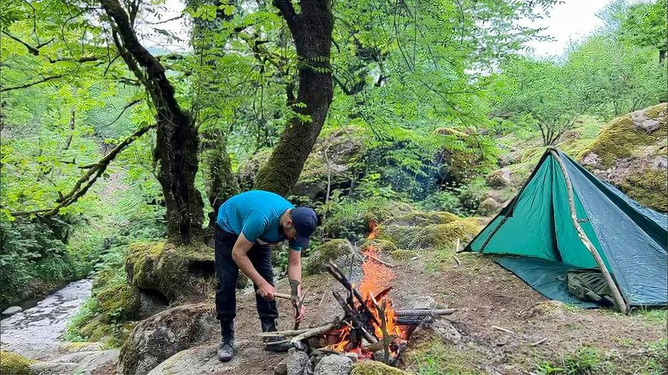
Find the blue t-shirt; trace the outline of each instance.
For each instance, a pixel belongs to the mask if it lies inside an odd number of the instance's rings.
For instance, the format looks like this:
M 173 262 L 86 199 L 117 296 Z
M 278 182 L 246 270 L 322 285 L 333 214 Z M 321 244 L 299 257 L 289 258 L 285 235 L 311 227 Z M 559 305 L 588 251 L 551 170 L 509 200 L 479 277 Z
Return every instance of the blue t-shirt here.
M 243 233 L 248 241 L 273 244 L 285 240 L 285 236 L 280 226 L 280 218 L 284 212 L 290 209 L 294 209 L 294 205 L 281 196 L 271 192 L 257 190 L 253 190 L 236 195 L 228 200 L 218 209 L 217 224 L 225 231 L 239 235 Z M 290 248 L 300 251 L 300 247 L 290 241 Z

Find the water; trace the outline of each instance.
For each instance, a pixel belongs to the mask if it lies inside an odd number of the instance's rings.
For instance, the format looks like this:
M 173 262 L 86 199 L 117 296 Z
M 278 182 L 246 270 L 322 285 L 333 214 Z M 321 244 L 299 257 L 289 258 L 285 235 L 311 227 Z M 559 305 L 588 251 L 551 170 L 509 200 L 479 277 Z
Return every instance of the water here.
M 89 279 L 69 283 L 63 288 L 49 295 L 32 307 L 2 320 L 0 324 L 0 339 L 2 348 L 32 358 L 38 359 L 47 358 L 56 351 L 60 343 L 59 338 L 65 331 L 68 323 L 91 293 L 92 283 Z

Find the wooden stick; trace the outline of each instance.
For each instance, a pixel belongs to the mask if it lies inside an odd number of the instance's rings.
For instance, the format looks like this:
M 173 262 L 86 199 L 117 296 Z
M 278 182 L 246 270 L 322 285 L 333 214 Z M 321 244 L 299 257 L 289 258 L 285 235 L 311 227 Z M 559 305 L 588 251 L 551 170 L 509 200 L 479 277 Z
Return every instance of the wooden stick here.
M 380 259 L 372 255 L 362 253 L 367 257 L 368 257 L 373 260 L 388 267 L 393 268 L 396 266 Z
M 387 299 L 384 298 L 381 305 L 379 306 L 372 293 L 370 293 L 370 298 L 380 317 L 381 323 L 380 327 L 383 335 L 382 339 L 383 349 L 385 353 L 385 359 L 388 360 L 391 358 L 389 348 L 390 343 L 392 339 L 387 331 L 387 321 L 385 313 L 387 305 Z
M 307 339 L 327 332 L 333 329 L 337 326 L 339 322 L 333 322 L 326 325 L 313 329 L 309 330 L 309 332 L 305 332 L 298 335 L 292 338 L 291 342 L 293 343 Z
M 617 286 L 597 250 L 589 239 L 578 221 L 575 207 L 573 189 L 570 177 L 567 172 L 566 168 L 561 158 L 554 148 L 550 148 L 549 151 L 552 155 L 559 165 L 565 179 L 568 193 L 569 206 L 571 215 L 571 219 L 581 241 L 594 258 L 596 261 L 603 275 L 605 280 L 608 285 L 619 308 L 624 313 L 628 313 L 628 308 Z
M 458 266 L 461 266 L 461 262 L 456 255 L 453 255 L 453 257 L 456 262 Z
M 395 310 L 395 316 L 434 316 L 434 317 L 453 314 L 457 309 L 415 309 L 413 310 Z
M 547 337 L 544 338 L 538 341 L 531 344 L 529 345 L 532 346 L 536 346 L 546 341 L 547 339 Z
M 494 324 L 491 328 L 508 333 L 513 335 L 516 334 L 512 331 L 502 327 L 494 326 Z
M 351 308 L 345 301 L 341 295 L 335 291 L 332 292 L 337 301 L 341 306 L 344 310 L 347 316 L 349 316 L 355 328 L 359 330 L 367 341 L 371 343 L 374 343 L 378 341 L 374 336 L 367 331 L 361 323 L 356 316 L 355 312 Z

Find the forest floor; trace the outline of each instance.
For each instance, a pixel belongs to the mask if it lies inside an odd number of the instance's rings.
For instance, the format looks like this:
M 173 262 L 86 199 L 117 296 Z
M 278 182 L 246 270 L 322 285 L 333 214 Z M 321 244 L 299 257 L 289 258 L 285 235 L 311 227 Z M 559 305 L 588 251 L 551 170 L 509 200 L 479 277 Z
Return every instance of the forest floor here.
M 456 308 L 456 312 L 447 318 L 463 336 L 459 343 L 435 342 L 420 349 L 417 354 L 405 359 L 403 367 L 408 371 L 426 374 L 490 373 L 494 374 L 597 373 L 636 373 L 659 374 L 666 373 L 666 310 L 652 310 L 633 313 L 627 316 L 605 309 L 587 310 L 547 300 L 515 276 L 494 263 L 491 257 L 468 253 L 454 255 L 452 251 L 420 251 L 409 261 L 393 261 L 389 255 L 382 257 L 395 264 L 393 280 L 386 280 L 394 288 L 390 294 L 395 308 L 399 309 L 418 298 L 432 296 L 441 307 Z M 237 323 L 237 357 L 229 364 L 215 366 L 219 372 L 245 374 L 272 374 L 274 368 L 286 355 L 262 352 L 260 339 L 256 336 L 260 329 L 252 291 L 239 296 Z M 343 289 L 329 274 L 304 278 L 304 289 L 309 291 L 306 299 L 307 315 L 301 327 L 322 325 L 341 312 L 330 291 Z M 280 329 L 288 329 L 292 322 L 292 307 L 288 301 L 279 301 Z M 277 290 L 286 292 L 290 289 L 284 279 L 277 284 Z M 493 327 L 505 328 L 507 332 Z

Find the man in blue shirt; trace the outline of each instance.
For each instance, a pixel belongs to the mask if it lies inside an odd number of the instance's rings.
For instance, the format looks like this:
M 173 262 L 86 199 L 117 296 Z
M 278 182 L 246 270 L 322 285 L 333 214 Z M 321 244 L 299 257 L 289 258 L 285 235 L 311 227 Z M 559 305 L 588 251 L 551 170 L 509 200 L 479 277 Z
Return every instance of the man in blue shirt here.
M 217 316 L 221 324 L 222 340 L 217 353 L 220 360 L 226 362 L 233 358 L 234 326 L 233 321 L 236 315 L 236 303 L 235 292 L 239 269 L 253 281 L 256 292 L 256 302 L 263 332 L 276 331 L 276 322 L 278 312 L 274 298 L 276 291 L 273 285 L 273 270 L 271 262 L 271 245 L 288 239 L 289 243 L 288 265 L 287 270 L 289 279 L 301 282 L 301 251 L 309 246 L 309 238 L 317 226 L 317 216 L 312 209 L 305 207 L 296 207 L 279 195 L 267 191 L 254 190 L 239 194 L 227 200 L 219 209 L 215 237 L 215 258 L 218 283 L 216 298 Z M 288 350 L 285 346 L 272 345 L 266 346 L 266 350 Z M 303 305 L 296 319 L 300 322 L 305 312 Z

